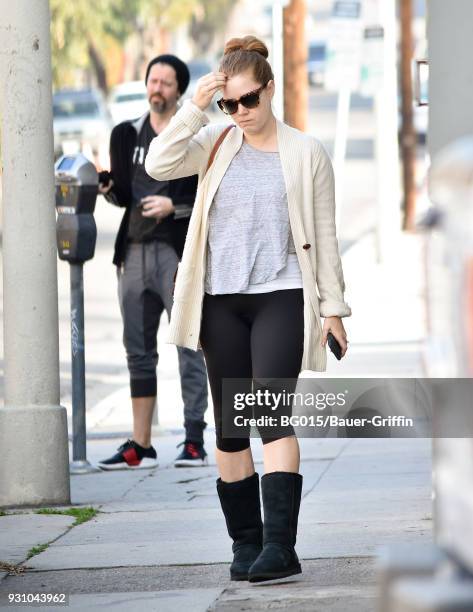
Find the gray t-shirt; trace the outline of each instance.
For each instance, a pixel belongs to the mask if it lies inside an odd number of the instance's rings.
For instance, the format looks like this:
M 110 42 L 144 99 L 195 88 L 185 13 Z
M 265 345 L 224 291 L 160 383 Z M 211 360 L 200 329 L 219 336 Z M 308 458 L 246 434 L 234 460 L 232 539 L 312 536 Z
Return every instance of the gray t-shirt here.
M 285 183 L 278 152 L 263 152 L 244 142 L 226 172 L 215 195 L 209 214 L 209 225 L 205 285 L 205 292 L 215 295 L 237 293 L 247 290 L 251 286 L 273 280 L 286 265 L 289 252 L 295 252 L 290 227 Z

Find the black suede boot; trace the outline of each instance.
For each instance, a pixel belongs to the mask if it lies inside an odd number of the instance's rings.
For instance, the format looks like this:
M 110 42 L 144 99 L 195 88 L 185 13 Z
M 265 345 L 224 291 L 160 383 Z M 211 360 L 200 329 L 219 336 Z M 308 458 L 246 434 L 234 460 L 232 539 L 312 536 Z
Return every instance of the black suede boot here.
M 258 556 L 262 549 L 263 531 L 260 502 L 259 487 L 259 477 L 257 473 L 240 481 L 228 483 L 223 481 L 219 478 L 217 482 L 217 490 L 226 522 L 229 535 L 234 541 L 232 547 L 234 558 L 230 568 L 231 580 L 248 580 L 248 570 Z
M 257 582 L 290 576 L 301 573 L 301 567 L 294 548 L 296 541 L 298 517 L 300 505 L 303 479 L 300 474 L 285 472 L 275 472 L 264 475 L 261 480 L 264 515 L 263 542 L 263 550 L 250 568 L 248 578 L 250 582 Z

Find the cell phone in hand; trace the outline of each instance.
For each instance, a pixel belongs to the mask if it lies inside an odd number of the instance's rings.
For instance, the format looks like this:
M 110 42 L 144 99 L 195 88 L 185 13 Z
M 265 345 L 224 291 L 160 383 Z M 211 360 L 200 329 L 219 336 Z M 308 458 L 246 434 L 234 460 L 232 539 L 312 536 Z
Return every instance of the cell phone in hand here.
M 106 187 L 109 184 L 112 177 L 110 172 L 108 171 L 102 171 L 98 173 L 98 177 L 99 183 Z
M 336 339 L 331 332 L 328 332 L 327 337 L 327 342 L 331 351 L 337 359 L 337 360 L 341 360 L 342 356 L 342 349 L 339 343 Z

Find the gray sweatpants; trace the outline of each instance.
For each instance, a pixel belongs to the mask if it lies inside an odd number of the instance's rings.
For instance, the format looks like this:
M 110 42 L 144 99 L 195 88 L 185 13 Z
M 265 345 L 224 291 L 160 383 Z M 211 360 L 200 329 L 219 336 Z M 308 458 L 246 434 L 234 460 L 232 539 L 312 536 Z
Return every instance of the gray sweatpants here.
M 164 309 L 170 318 L 172 303 L 173 281 L 179 260 L 174 249 L 165 242 L 153 241 L 145 243 L 128 245 L 125 263 L 118 270 L 118 293 L 124 328 L 123 340 L 126 351 L 132 397 L 148 397 L 157 395 L 157 380 L 156 369 L 158 361 L 157 342 L 157 334 L 160 318 Z M 189 349 L 178 347 L 178 358 L 182 397 L 184 404 L 184 425 L 186 432 L 186 439 L 198 442 L 203 441 L 203 431 L 205 427 L 204 414 L 207 407 L 207 375 L 202 351 L 193 351 Z

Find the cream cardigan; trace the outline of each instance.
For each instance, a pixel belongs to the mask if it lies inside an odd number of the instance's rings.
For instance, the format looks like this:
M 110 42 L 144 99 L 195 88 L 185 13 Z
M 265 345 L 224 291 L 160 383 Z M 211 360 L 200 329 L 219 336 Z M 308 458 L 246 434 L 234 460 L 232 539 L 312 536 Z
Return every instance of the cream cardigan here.
M 302 370 L 326 371 L 326 348 L 321 346 L 322 327 L 320 317 L 336 316 L 344 317 L 352 313 L 343 296 L 345 287 L 335 227 L 334 177 L 331 162 L 323 147 L 315 138 L 278 121 L 277 126 L 278 147 L 286 186 L 290 224 L 303 281 L 304 310 L 304 344 Z M 221 180 L 243 141 L 243 131 L 237 126 L 228 133 L 207 173 L 206 168 L 213 146 L 226 126 L 208 123 L 206 115 L 191 101 L 187 101 L 171 120 L 167 127 L 152 141 L 145 162 L 145 168 L 149 175 L 158 180 L 167 180 L 199 174 L 199 185 L 176 282 L 168 342 L 194 350 L 198 349 L 204 291 L 205 260 L 208 229 L 208 212 Z

